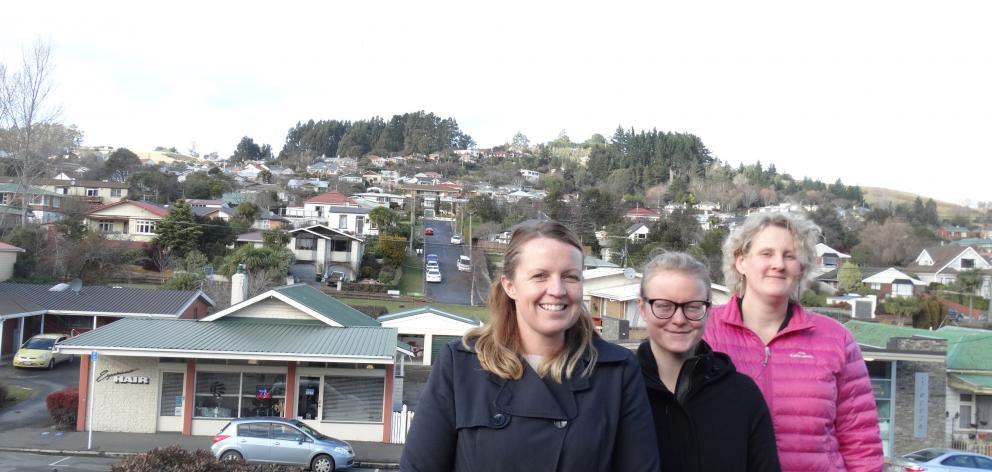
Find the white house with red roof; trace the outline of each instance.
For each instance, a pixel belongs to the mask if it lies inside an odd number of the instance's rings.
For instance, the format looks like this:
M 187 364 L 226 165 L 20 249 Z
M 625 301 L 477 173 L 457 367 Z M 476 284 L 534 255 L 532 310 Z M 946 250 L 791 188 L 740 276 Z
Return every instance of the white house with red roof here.
M 87 226 L 104 234 L 108 239 L 146 243 L 150 242 L 156 237 L 155 230 L 158 222 L 169 213 L 166 208 L 146 202 L 127 200 L 117 202 L 94 209 L 88 212 L 85 221 Z
M 654 221 L 658 221 L 662 218 L 660 214 L 648 208 L 636 207 L 628 210 L 624 216 L 626 219 L 638 221 L 639 220 Z

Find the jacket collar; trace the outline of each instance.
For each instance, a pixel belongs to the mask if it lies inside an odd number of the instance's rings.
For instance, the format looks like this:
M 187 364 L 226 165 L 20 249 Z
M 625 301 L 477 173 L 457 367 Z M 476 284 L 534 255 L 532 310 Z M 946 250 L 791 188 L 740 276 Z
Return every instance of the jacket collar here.
M 812 321 L 808 313 L 799 303 L 794 302 L 789 304 L 792 308 L 792 316 L 787 327 L 775 335 L 776 338 L 785 334 L 807 329 L 812 329 L 816 327 Z M 745 330 L 749 329 L 744 325 L 738 295 L 735 295 L 723 306 L 727 309 L 717 312 L 717 319 L 722 323 L 734 326 Z
M 640 363 L 647 387 L 653 390 L 657 390 L 676 399 L 682 405 L 689 397 L 703 388 L 707 385 L 737 371 L 728 355 L 721 352 L 715 352 L 704 340 L 700 340 L 696 347 L 694 355 L 685 361 L 679 374 L 675 392 L 670 392 L 660 379 L 657 363 L 654 357 L 649 340 L 645 340 L 638 348 L 637 356 Z

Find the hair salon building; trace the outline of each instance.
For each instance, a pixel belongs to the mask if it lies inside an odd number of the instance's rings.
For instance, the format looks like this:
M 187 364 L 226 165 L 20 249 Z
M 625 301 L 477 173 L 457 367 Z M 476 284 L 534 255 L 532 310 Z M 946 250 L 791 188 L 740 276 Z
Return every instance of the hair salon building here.
M 72 338 L 60 346 L 61 351 L 81 355 L 77 429 L 85 430 L 88 408 L 92 402 L 92 430 L 143 433 L 173 431 L 188 435 L 213 435 L 232 418 L 252 416 L 273 416 L 299 419 L 321 432 L 344 439 L 387 442 L 390 434 L 394 363 L 397 356 L 413 354 L 397 345 L 397 329 L 382 327 L 379 322 L 309 286 L 301 284 L 277 288 L 199 320 L 124 319 Z M 95 352 L 95 375 L 91 375 L 91 355 Z M 243 283 L 243 276 L 234 276 L 235 288 Z

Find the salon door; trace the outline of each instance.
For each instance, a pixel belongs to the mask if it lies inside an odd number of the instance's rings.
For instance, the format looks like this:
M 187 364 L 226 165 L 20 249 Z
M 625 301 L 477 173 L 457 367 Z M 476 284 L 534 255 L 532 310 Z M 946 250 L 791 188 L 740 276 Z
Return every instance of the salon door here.
M 296 418 L 300 420 L 318 420 L 321 407 L 321 376 L 300 376 L 298 383 L 299 387 L 298 392 L 298 398 L 296 406 Z

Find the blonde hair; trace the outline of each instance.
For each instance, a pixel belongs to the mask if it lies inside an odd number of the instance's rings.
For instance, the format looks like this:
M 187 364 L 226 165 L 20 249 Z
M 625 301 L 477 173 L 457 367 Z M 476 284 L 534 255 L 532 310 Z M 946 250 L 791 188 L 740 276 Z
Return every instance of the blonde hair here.
M 472 330 L 463 337 L 463 345 L 467 348 L 472 348 L 469 343 L 475 339 L 474 350 L 483 369 L 503 378 L 516 380 L 522 378 L 524 370 L 521 354 L 521 343 L 517 324 L 515 301 L 508 296 L 499 280 L 495 280 L 489 294 L 490 321 L 483 326 Z M 550 375 L 555 382 L 560 383 L 572 376 L 579 363 L 586 357 L 589 362 L 580 375 L 589 376 L 593 372 L 598 354 L 592 343 L 595 331 L 591 316 L 579 299 L 579 316 L 574 325 L 565 331 L 565 348 L 545 361 L 538 370 L 539 376 Z M 504 255 L 503 276 L 512 279 L 519 262 L 519 256 L 525 243 L 538 238 L 547 238 L 567 244 L 581 251 L 581 245 L 573 232 L 560 223 L 552 221 L 540 222 L 526 222 L 515 227 L 508 247 Z
M 723 268 L 725 284 L 737 295 L 743 297 L 746 284 L 744 276 L 738 272 L 735 265 L 737 257 L 747 254 L 756 235 L 770 225 L 788 230 L 792 236 L 795 247 L 795 255 L 800 264 L 801 270 L 795 293 L 789 296 L 794 301 L 798 301 L 800 295 L 807 285 L 812 275 L 810 268 L 814 263 L 816 255 L 815 247 L 821 235 L 821 228 L 802 215 L 793 213 L 771 212 L 769 213 L 756 213 L 749 216 L 742 225 L 729 235 L 723 245 Z
M 641 298 L 645 298 L 645 288 L 648 282 L 660 272 L 670 271 L 682 273 L 696 278 L 703 286 L 706 292 L 706 297 L 709 301 L 711 293 L 711 281 L 708 268 L 696 258 L 687 253 L 674 251 L 657 254 L 643 266 L 640 289 Z

